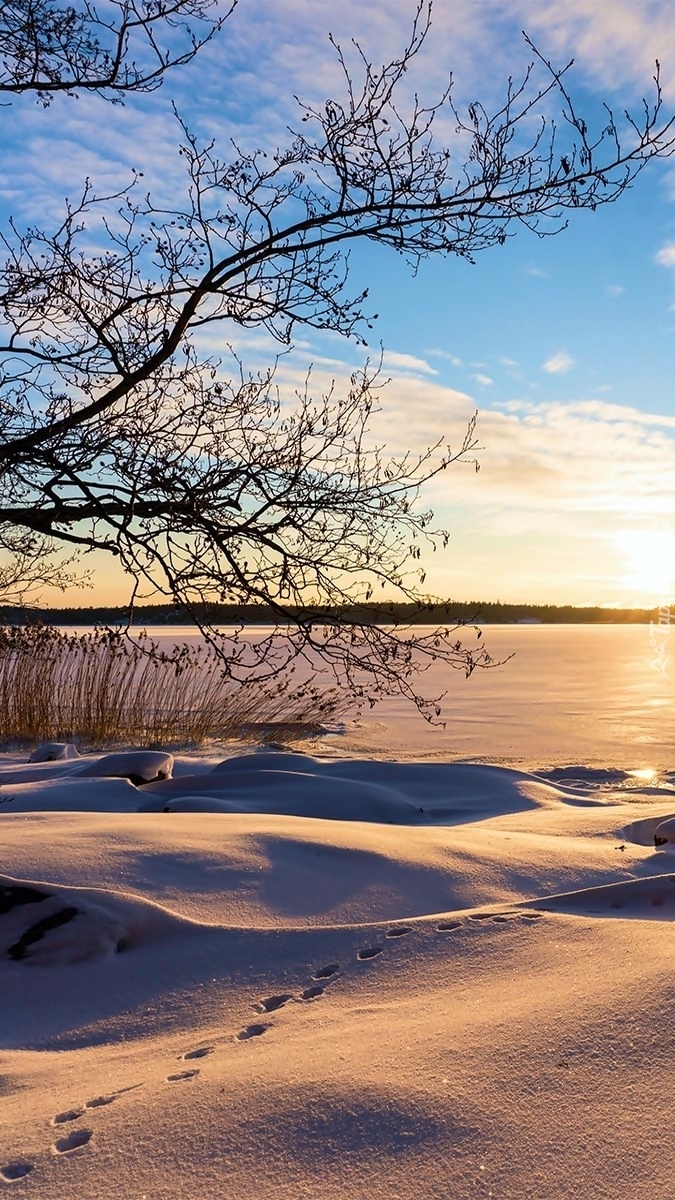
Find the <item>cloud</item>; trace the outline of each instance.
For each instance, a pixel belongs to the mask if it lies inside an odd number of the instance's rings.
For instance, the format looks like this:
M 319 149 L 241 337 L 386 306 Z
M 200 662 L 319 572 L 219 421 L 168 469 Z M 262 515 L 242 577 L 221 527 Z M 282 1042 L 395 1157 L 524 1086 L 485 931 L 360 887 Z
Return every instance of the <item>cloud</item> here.
M 387 370 L 391 370 L 397 368 L 416 373 L 435 375 L 439 373 L 423 359 L 410 354 L 387 350 L 383 353 L 383 367 Z
M 675 243 L 669 243 L 660 249 L 654 257 L 655 262 L 660 265 L 670 268 L 675 268 Z
M 493 385 L 493 380 L 488 376 L 481 373 L 476 373 L 471 376 L 480 386 L 485 387 Z
M 549 276 L 547 272 L 542 269 L 535 266 L 529 266 L 525 268 L 525 273 L 531 277 L 540 278 L 548 278 Z
M 463 363 L 461 359 L 451 353 L 441 349 L 436 348 L 432 348 L 425 351 L 425 353 L 431 357 L 437 357 L 448 361 L 455 367 L 462 367 Z
M 675 514 L 675 415 L 656 413 L 599 399 L 580 399 L 567 403 L 550 401 L 536 402 L 523 398 L 479 410 L 478 427 L 481 468 L 477 483 L 468 486 L 462 470 L 445 472 L 433 486 L 434 500 L 450 510 L 455 503 L 470 503 L 475 512 L 487 511 L 495 521 L 506 512 L 511 531 L 533 527 L 555 529 L 565 513 L 611 513 L 617 520 L 644 514 Z M 428 378 L 417 378 L 404 371 L 392 373 L 390 382 L 379 391 L 371 431 L 373 444 L 383 445 L 393 454 L 419 452 L 439 440 L 457 445 L 476 406 L 473 397 Z M 341 374 L 317 358 L 311 382 L 314 391 L 327 390 L 335 379 L 336 389 L 349 387 L 350 366 L 346 362 Z M 276 382 L 290 394 L 304 377 L 304 368 L 290 357 L 281 361 Z
M 424 555 L 429 591 L 439 595 L 567 602 L 653 602 L 647 581 L 640 590 L 634 572 L 627 574 L 621 539 L 627 530 L 648 531 L 675 515 L 675 416 L 582 397 L 570 403 L 536 402 L 523 397 L 479 410 L 476 451 L 437 476 L 424 489 L 420 501 L 435 511 L 437 524 L 447 527 L 452 535 L 449 552 Z M 392 382 L 377 390 L 367 443 L 393 455 L 420 454 L 436 442 L 457 452 L 476 405 L 473 396 L 445 386 L 429 374 L 410 372 L 407 354 L 393 352 L 402 364 L 388 369 Z M 303 391 L 309 361 L 314 363 L 309 383 L 311 394 L 348 391 L 354 363 L 321 355 L 321 338 L 316 345 L 280 359 L 276 379 L 284 404 L 294 404 L 296 387 Z M 250 334 L 244 339 L 252 368 L 268 360 L 264 336 Z M 470 465 L 475 456 L 481 465 L 477 474 Z
M 541 0 L 535 5 L 529 0 L 517 0 L 511 6 L 512 12 L 517 13 L 546 56 L 558 62 L 573 55 L 576 68 L 581 69 L 596 87 L 625 91 L 628 87 L 637 101 L 653 88 L 652 80 L 655 58 L 666 64 L 675 61 L 675 31 L 671 6 L 655 0 L 612 0 L 611 4 L 589 4 L 588 0 Z M 662 84 L 666 97 L 675 95 L 675 77 L 672 70 L 664 71 Z
M 562 350 L 554 354 L 542 364 L 542 369 L 549 374 L 559 375 L 568 373 L 575 365 L 575 361 L 566 351 Z
M 607 286 L 605 290 L 608 295 L 613 298 L 617 298 L 624 294 L 626 289 L 620 285 L 613 284 Z

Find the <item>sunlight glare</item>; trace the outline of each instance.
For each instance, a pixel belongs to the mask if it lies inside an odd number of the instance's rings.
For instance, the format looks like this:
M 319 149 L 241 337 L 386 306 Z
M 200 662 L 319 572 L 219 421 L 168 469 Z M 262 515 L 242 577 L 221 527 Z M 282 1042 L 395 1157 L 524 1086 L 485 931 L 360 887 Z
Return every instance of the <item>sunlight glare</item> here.
M 639 589 L 651 604 L 656 604 L 661 596 L 670 596 L 675 580 L 675 533 L 668 530 L 652 530 L 627 530 L 617 536 L 616 541 L 624 559 L 625 574 L 622 581 L 627 587 Z

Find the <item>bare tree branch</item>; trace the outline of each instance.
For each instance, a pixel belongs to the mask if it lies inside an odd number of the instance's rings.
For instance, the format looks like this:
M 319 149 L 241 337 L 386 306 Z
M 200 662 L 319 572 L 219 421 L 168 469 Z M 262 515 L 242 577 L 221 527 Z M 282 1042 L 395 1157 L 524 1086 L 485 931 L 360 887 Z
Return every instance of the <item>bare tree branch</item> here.
M 156 205 L 136 177 L 115 195 L 98 195 L 89 182 L 54 233 L 10 226 L 2 237 L 6 259 L 0 268 L 0 527 L 115 555 L 138 588 L 168 596 L 200 620 L 203 603 L 259 601 L 284 620 L 292 609 L 296 635 L 227 647 L 227 668 L 232 674 L 281 672 L 299 655 L 319 656 L 344 686 L 371 700 L 383 691 L 400 690 L 432 717 L 437 705 L 422 698 L 413 679 L 434 657 L 470 673 L 488 655 L 467 650 L 450 630 L 427 637 L 354 621 L 353 606 L 393 592 L 424 607 L 424 555 L 448 541 L 420 500 L 424 486 L 452 463 L 475 461 L 474 423 L 459 446 L 436 445 L 420 456 L 390 457 L 369 438 L 368 425 L 381 383 L 377 367 L 357 371 L 345 393 L 335 386 L 315 397 L 309 376 L 291 407 L 277 394 L 274 368 L 257 375 L 210 357 L 203 349 L 203 331 L 216 326 L 223 344 L 240 329 L 261 328 L 284 349 L 297 329 L 334 331 L 364 343 L 372 324 L 367 293 L 353 294 L 349 284 L 349 247 L 364 239 L 390 247 L 415 267 L 430 254 L 472 258 L 523 229 L 544 237 L 564 230 L 570 212 L 615 202 L 651 160 L 669 157 L 675 148 L 675 116 L 665 113 L 657 64 L 653 96 L 639 118 L 607 116 L 595 132 L 578 111 L 568 86 L 571 64 L 557 70 L 527 40 L 534 59 L 519 83 L 508 80 L 503 101 L 492 113 L 477 101 L 460 112 L 450 84 L 435 104 L 425 107 L 406 85 L 428 33 L 431 6 L 421 3 L 407 46 L 397 59 L 379 69 L 355 46 L 356 68 L 336 45 L 343 76 L 342 95 L 321 107 L 300 105 L 299 131 L 276 153 L 239 149 L 226 159 L 179 120 L 180 154 L 186 166 L 186 190 L 171 208 Z M 438 116 L 449 117 L 457 136 L 450 146 L 436 139 Z M 559 116 L 553 123 L 545 114 L 556 99 Z
M 96 5 L 86 0 L 78 6 L 61 7 L 50 0 L 12 0 L 0 6 L 0 97 L 32 93 L 46 106 L 57 91 L 72 94 L 91 91 L 120 104 L 127 93 L 152 91 L 160 86 L 168 69 L 186 64 L 222 27 L 239 0 L 231 0 L 222 7 L 214 0 L 104 0 Z

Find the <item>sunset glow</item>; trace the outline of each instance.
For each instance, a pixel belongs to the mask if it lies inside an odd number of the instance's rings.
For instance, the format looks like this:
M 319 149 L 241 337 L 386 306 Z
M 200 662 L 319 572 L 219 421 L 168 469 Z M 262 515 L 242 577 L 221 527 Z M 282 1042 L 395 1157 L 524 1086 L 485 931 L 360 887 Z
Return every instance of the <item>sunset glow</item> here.
M 657 599 L 671 596 L 675 579 L 675 534 L 668 531 L 650 530 L 636 530 L 617 535 L 617 544 L 624 558 L 626 569 L 625 583 L 628 588 Z
M 671 541 L 658 531 L 675 513 L 675 418 L 672 413 L 675 277 L 672 172 L 656 162 L 616 205 L 572 216 L 567 232 L 541 241 L 522 230 L 504 246 L 477 255 L 475 266 L 456 257 L 424 262 L 414 278 L 403 260 L 366 244 L 352 249 L 353 289 L 369 288 L 368 310 L 376 314 L 367 349 L 333 335 L 307 329 L 279 365 L 278 382 L 290 397 L 312 367 L 313 386 L 347 386 L 353 367 L 384 350 L 383 375 L 392 382 L 379 395 L 381 414 L 373 420 L 373 435 L 395 452 L 444 438 L 456 445 L 468 418 L 477 408 L 480 472 L 454 467 L 428 493 L 438 519 L 452 534 L 450 552 L 426 560 L 428 591 L 457 599 L 506 597 L 522 601 L 652 605 L 670 581 Z M 3 151 L 6 181 L 0 211 L 20 221 L 58 220 L 76 172 L 101 187 L 138 167 L 158 200 L 183 184 L 183 163 L 172 147 L 176 132 L 170 97 L 195 129 L 226 144 L 273 147 L 298 118 L 293 93 L 318 101 L 340 86 L 328 32 L 348 45 L 353 36 L 379 59 L 402 43 L 413 3 L 318 5 L 299 0 L 278 5 L 248 0 L 239 5 L 224 42 L 210 46 L 150 100 L 131 95 L 112 121 L 96 96 L 54 97 L 48 132 L 42 112 L 27 101 L 17 102 Z M 638 107 L 659 56 L 665 98 L 675 96 L 675 34 L 664 5 L 549 3 L 480 4 L 455 1 L 435 6 L 433 31 L 417 86 L 429 97 L 453 74 L 456 100 L 496 101 L 509 74 L 519 78 L 531 58 L 519 32 L 524 25 L 544 53 L 563 61 L 574 55 L 577 98 L 593 119 L 601 115 L 600 100 Z M 130 586 L 113 561 L 98 555 L 86 560 L 95 569 L 92 590 L 69 592 L 66 603 L 124 602 Z M 228 333 L 248 370 L 266 367 L 277 351 L 263 329 Z M 202 335 L 211 352 L 229 354 L 218 334 L 206 325 Z

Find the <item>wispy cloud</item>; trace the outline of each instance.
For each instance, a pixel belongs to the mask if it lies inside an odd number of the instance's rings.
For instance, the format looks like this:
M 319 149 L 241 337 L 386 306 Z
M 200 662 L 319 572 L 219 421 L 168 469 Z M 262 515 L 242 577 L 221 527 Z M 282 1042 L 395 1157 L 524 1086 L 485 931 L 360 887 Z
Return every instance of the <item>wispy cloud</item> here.
M 581 399 L 567 403 L 549 401 L 535 402 L 524 398 L 479 410 L 478 435 L 482 446 L 480 482 L 467 488 L 462 472 L 443 474 L 434 487 L 435 500 L 446 506 L 470 499 L 479 511 L 485 504 L 497 514 L 506 504 L 513 515 L 513 528 L 545 525 L 554 530 L 561 512 L 612 512 L 617 518 L 640 514 L 675 513 L 675 415 L 651 412 L 598 399 Z M 391 382 L 378 392 L 378 409 L 373 418 L 372 437 L 378 445 L 385 438 L 390 452 L 420 451 L 441 439 L 456 444 L 476 404 L 469 394 L 444 386 L 432 378 L 415 378 L 405 371 L 391 373 Z M 345 364 L 342 376 L 317 359 L 312 383 L 317 392 L 335 382 L 337 387 L 349 385 L 349 367 Z M 300 366 L 290 358 L 281 362 L 277 381 L 291 393 L 300 379 Z
M 576 66 L 604 88 L 631 88 L 638 101 L 648 88 L 657 57 L 664 65 L 675 61 L 675 31 L 671 6 L 655 0 L 612 0 L 612 4 L 589 4 L 587 0 L 540 0 L 536 5 L 527 0 L 518 0 L 510 7 L 517 11 L 526 28 L 536 38 L 544 38 L 547 56 L 559 59 L 573 55 Z M 664 71 L 662 83 L 666 97 L 675 95 L 675 77 L 672 70 Z
M 575 361 L 565 350 L 561 350 L 555 353 L 542 364 L 542 369 L 549 374 L 557 375 L 566 374 L 575 366 Z
M 482 387 L 488 387 L 493 385 L 493 380 L 488 376 L 484 374 L 480 373 L 476 373 L 471 376 L 472 379 Z
M 675 243 L 669 243 L 662 247 L 655 255 L 655 262 L 660 265 L 670 268 L 675 268 Z
M 451 365 L 458 368 L 463 366 L 463 363 L 461 359 L 455 355 L 445 350 L 436 348 L 432 348 L 425 351 L 428 356 L 438 358 L 449 361 Z

